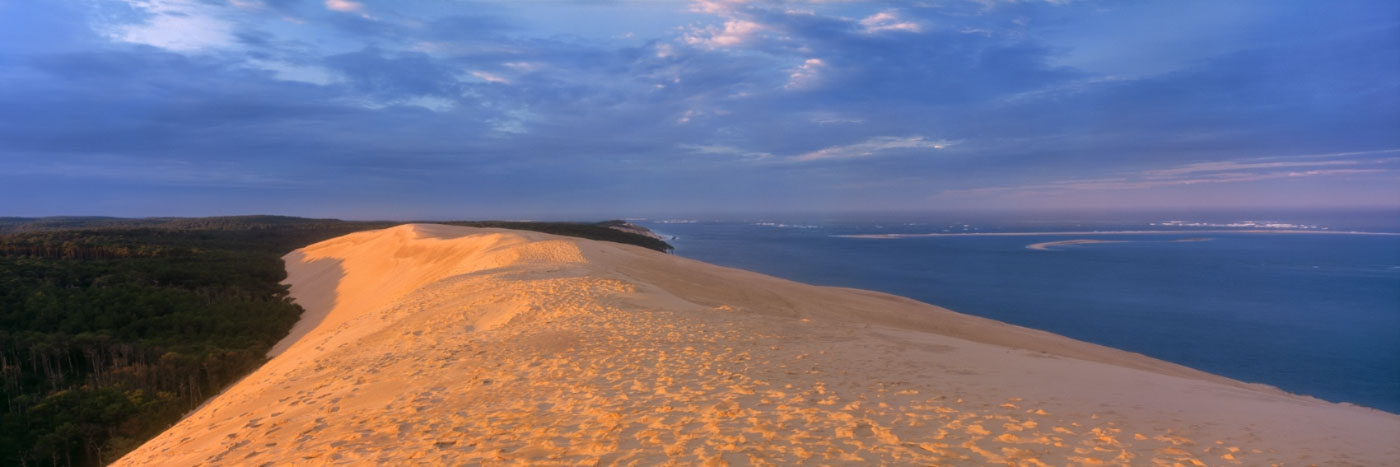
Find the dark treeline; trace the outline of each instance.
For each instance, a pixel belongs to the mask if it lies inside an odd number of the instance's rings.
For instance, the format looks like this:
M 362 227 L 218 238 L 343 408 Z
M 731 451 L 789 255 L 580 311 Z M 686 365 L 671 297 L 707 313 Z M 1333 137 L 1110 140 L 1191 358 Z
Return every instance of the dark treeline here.
M 96 227 L 67 219 L 58 227 L 36 227 L 11 219 L 10 234 L 0 235 L 0 376 L 5 406 L 0 416 L 0 465 L 100 465 L 110 462 L 177 422 L 181 416 L 264 362 L 266 351 L 287 333 L 302 311 L 288 299 L 282 255 L 296 248 L 355 231 L 393 226 L 391 222 L 352 222 L 259 216 L 227 218 L 132 220 L 102 218 Z M 605 224 L 491 222 L 461 222 L 452 224 L 523 229 L 629 243 L 664 251 L 670 246 L 653 238 L 608 228 Z
M 670 252 L 674 247 L 660 239 L 612 228 L 612 226 L 626 225 L 645 231 L 646 229 L 628 224 L 622 221 L 608 221 L 597 223 L 514 221 L 452 221 L 441 224 L 475 227 L 498 228 L 535 231 L 589 239 L 636 245 L 663 252 Z
M 11 233 L 68 230 L 158 228 L 170 230 L 202 230 L 219 229 L 260 230 L 292 227 L 313 229 L 343 222 L 335 219 L 311 219 L 285 216 L 254 215 L 196 218 L 157 217 L 153 218 L 124 218 L 80 216 L 30 218 L 8 217 L 0 217 L 0 234 Z

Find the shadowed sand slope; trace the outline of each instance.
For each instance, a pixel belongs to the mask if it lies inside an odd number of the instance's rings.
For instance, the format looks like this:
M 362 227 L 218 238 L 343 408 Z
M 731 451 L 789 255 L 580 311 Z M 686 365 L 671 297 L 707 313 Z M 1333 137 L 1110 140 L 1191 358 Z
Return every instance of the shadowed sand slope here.
M 622 245 L 523 232 L 419 224 L 353 234 L 302 248 L 286 257 L 293 295 L 308 311 L 269 363 L 116 465 L 605 464 L 710 464 L 1161 465 L 1400 465 L 1400 416 L 1287 394 L 1136 355 L 957 313 L 906 299 L 867 291 L 811 286 Z

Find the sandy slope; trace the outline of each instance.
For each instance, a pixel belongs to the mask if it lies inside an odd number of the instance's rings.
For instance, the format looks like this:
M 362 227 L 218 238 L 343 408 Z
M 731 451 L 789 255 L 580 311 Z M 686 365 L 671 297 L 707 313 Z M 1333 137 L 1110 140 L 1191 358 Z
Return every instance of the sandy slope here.
M 579 464 L 605 463 L 1051 465 L 1081 464 L 1186 465 L 1400 465 L 1400 416 L 1285 394 L 1136 355 L 960 314 L 894 296 L 858 290 L 810 286 L 627 246 L 534 233 L 433 225 L 413 225 L 347 235 L 287 255 L 292 293 L 309 311 L 268 364 L 121 461 L 117 465 L 462 464 L 466 463 Z

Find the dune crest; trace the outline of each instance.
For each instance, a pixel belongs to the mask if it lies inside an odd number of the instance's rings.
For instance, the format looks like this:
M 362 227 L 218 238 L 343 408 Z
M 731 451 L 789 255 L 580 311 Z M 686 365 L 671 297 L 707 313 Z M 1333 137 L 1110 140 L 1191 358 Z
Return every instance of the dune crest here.
M 527 267 L 531 265 L 563 265 L 585 261 L 575 243 L 560 239 L 543 240 L 536 238 L 541 234 L 493 229 L 475 229 L 489 232 L 462 239 L 461 228 L 441 225 L 410 224 L 383 230 L 355 233 L 309 246 L 287 255 L 292 295 L 308 312 L 289 334 L 268 353 L 271 357 L 283 352 L 315 328 L 328 329 L 375 309 L 380 308 L 402 296 L 443 278 L 512 266 Z
M 417 224 L 347 235 L 303 248 L 286 256 L 293 297 L 308 310 L 289 336 L 272 350 L 272 361 L 115 465 L 262 465 L 514 463 L 536 465 L 647 464 L 997 464 L 1018 465 L 1113 464 L 1148 465 L 1395 465 L 1400 464 L 1400 416 L 1298 396 L 1063 337 L 960 314 L 911 300 L 868 291 L 811 286 L 623 245 L 526 232 Z

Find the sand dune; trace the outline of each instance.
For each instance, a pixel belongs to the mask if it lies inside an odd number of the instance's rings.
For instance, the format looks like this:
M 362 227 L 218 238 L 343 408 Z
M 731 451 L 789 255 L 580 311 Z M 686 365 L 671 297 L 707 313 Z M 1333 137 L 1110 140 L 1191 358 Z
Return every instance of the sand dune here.
M 1281 393 L 1136 355 L 957 313 L 898 297 L 867 291 L 811 286 L 622 245 L 523 232 L 420 224 L 354 234 L 306 247 L 286 256 L 293 296 L 309 310 L 269 363 L 116 465 L 632 464 L 670 464 L 1198 465 L 1400 465 L 1400 416 Z

